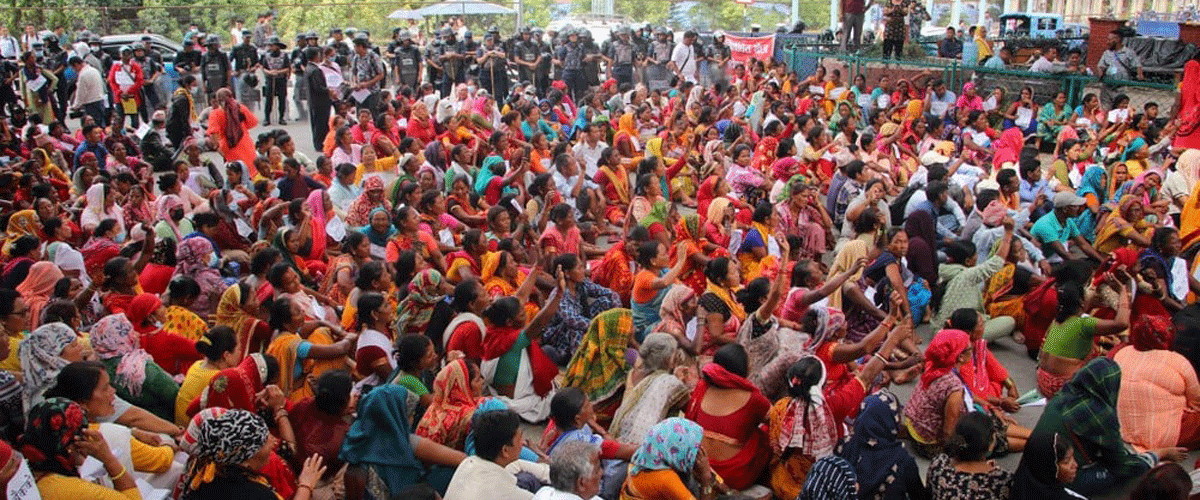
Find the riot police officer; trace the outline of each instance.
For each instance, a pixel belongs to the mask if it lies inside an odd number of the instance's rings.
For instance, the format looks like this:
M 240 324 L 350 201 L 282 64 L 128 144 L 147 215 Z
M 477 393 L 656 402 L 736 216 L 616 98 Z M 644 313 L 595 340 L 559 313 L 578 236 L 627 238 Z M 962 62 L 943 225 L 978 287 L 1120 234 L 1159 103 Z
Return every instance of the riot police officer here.
M 397 85 L 402 86 L 407 86 L 415 90 L 419 86 L 421 74 L 420 70 L 422 58 L 421 52 L 414 44 L 412 34 L 406 30 L 402 30 L 399 35 L 399 45 L 392 51 L 395 55 L 394 60 L 395 72 L 397 76 Z
M 291 60 L 288 54 L 283 51 L 287 48 L 278 36 L 270 36 L 267 40 L 268 50 L 262 55 L 261 60 L 264 76 L 265 119 L 264 125 L 271 125 L 271 114 L 276 101 L 278 105 L 278 125 L 287 125 L 287 115 L 286 98 L 288 78 L 291 72 Z

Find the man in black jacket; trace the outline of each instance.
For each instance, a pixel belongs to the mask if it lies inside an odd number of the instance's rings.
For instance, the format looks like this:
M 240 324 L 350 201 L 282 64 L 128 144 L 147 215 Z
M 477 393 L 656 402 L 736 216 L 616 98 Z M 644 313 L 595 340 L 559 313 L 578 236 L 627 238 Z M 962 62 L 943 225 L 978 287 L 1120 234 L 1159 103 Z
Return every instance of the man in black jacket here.
M 322 151 L 325 137 L 328 132 L 328 124 L 332 100 L 331 92 L 327 86 L 324 74 L 318 65 L 325 59 L 321 49 L 317 47 L 307 47 L 304 52 L 307 63 L 303 74 L 308 86 L 308 101 L 310 109 L 310 121 L 313 145 L 316 151 Z
M 166 124 L 167 138 L 171 144 L 177 147 L 182 144 L 184 139 L 192 135 L 193 129 L 193 116 L 199 112 L 194 103 L 194 99 L 188 98 L 195 95 L 197 80 L 192 74 L 185 74 L 179 81 L 180 87 L 173 96 L 168 110 Z

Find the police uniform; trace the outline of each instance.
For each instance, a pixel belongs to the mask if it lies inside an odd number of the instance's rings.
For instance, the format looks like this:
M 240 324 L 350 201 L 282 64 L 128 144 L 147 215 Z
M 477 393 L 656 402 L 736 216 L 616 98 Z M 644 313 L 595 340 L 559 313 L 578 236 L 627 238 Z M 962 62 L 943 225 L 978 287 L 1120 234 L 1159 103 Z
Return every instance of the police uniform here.
M 288 53 L 284 52 L 281 47 L 282 44 L 277 37 L 270 37 L 269 49 L 261 55 L 260 62 L 264 69 L 272 71 L 281 70 L 289 70 L 276 75 L 264 74 L 264 85 L 263 90 L 265 101 L 264 107 L 266 124 L 271 123 L 271 113 L 274 108 L 274 104 L 278 101 L 278 117 L 280 125 L 286 123 L 287 112 L 286 99 L 288 80 L 292 64 Z

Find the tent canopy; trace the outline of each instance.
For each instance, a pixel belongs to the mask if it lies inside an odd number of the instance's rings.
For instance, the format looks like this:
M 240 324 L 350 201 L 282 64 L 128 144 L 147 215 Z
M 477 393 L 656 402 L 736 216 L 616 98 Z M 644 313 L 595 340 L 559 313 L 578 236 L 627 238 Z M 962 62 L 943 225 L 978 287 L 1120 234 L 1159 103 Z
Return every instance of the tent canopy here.
M 441 2 L 423 7 L 415 11 L 418 15 L 429 16 L 470 15 L 497 14 L 509 15 L 516 14 L 515 10 L 502 6 L 477 0 L 446 0 Z
M 404 20 L 422 20 L 423 16 L 415 10 L 399 9 L 386 16 L 391 19 Z

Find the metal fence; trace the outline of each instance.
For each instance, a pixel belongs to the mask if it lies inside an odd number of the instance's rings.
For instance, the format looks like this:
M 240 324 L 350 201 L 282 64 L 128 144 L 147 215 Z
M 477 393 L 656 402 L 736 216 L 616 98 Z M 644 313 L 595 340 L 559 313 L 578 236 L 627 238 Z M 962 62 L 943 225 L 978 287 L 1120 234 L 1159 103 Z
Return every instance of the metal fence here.
M 1093 92 L 1105 99 L 1122 92 L 1131 98 L 1131 106 L 1138 111 L 1147 102 L 1157 102 L 1163 114 L 1167 114 L 1175 100 L 1177 89 L 1173 84 L 1137 81 L 1100 80 L 1091 75 L 1039 73 L 1020 70 L 988 68 L 963 64 L 960 60 L 937 58 L 896 60 L 842 53 L 819 52 L 791 49 L 784 51 L 783 61 L 801 77 L 812 74 L 819 64 L 845 67 L 845 81 L 852 81 L 856 75 L 865 75 L 869 84 L 874 84 L 885 73 L 894 80 L 898 78 L 933 78 L 943 80 L 948 87 L 957 93 L 964 83 L 972 81 L 981 89 L 980 94 L 985 96 L 997 88 L 1003 89 L 1008 102 L 1025 87 L 1031 87 L 1038 102 L 1048 102 L 1058 92 L 1066 92 L 1070 106 L 1077 106 L 1086 94 Z

